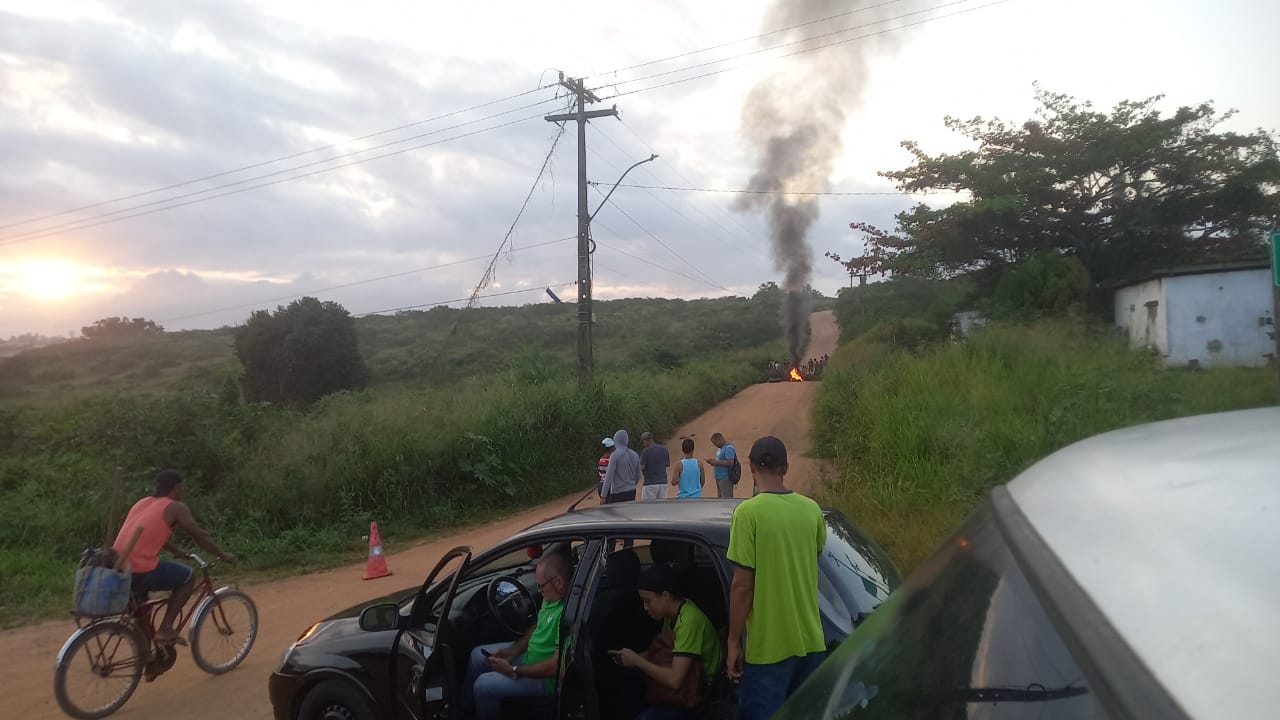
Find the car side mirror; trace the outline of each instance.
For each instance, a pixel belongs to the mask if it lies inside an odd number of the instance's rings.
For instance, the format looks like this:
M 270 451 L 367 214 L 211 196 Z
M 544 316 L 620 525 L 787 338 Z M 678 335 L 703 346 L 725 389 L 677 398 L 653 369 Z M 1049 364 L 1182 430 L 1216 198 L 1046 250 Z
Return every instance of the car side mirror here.
M 359 627 L 365 631 L 383 631 L 396 629 L 399 625 L 400 620 L 399 607 L 394 603 L 385 603 L 367 607 L 362 610 L 359 617 Z

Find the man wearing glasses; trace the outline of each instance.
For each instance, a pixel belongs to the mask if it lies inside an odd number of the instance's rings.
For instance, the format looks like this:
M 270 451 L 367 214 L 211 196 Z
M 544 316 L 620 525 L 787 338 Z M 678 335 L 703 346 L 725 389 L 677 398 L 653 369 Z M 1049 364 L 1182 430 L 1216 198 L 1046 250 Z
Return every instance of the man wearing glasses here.
M 551 552 L 541 558 L 535 569 L 535 579 L 543 601 L 534 626 L 519 640 L 512 644 L 499 643 L 479 646 L 473 649 L 462 690 L 463 709 L 473 709 L 476 720 L 497 720 L 501 714 L 503 700 L 507 698 L 526 698 L 550 696 L 554 693 L 558 661 L 563 600 L 569 589 L 570 564 L 561 552 Z

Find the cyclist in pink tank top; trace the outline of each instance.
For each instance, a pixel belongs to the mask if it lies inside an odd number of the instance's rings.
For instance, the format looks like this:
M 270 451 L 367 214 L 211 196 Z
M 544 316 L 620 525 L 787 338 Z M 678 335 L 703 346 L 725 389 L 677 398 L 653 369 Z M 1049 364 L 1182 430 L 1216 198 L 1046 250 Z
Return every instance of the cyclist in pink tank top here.
M 183 477 L 177 470 L 168 469 L 156 475 L 153 495 L 141 499 L 131 508 L 113 545 L 115 551 L 124 554 L 136 534 L 138 538 L 125 560 L 132 572 L 132 592 L 145 597 L 150 591 L 171 591 L 170 599 L 160 626 L 156 632 L 156 642 L 162 644 L 186 644 L 173 629 L 175 618 L 195 587 L 194 570 L 182 563 L 158 558 L 160 550 L 165 549 L 175 555 L 185 557 L 186 553 L 169 543 L 174 526 L 182 527 L 199 546 L 225 561 L 234 563 L 237 559 L 234 554 L 223 552 L 212 539 L 211 535 L 196 522 L 189 509 L 182 501 Z

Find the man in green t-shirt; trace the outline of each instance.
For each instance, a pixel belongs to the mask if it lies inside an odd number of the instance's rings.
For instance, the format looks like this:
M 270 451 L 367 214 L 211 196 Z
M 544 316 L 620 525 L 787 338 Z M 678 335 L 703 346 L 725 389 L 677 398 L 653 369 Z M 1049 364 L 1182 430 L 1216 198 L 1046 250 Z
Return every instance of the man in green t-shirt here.
M 761 493 L 737 506 L 732 517 L 728 557 L 736 566 L 730 590 L 730 621 L 727 652 L 728 676 L 741 681 L 739 707 L 741 720 L 765 720 L 772 716 L 826 657 L 818 600 L 817 559 L 826 542 L 826 525 L 820 508 L 813 500 L 788 490 L 784 480 L 788 468 L 786 446 L 776 437 L 768 436 L 755 441 L 749 455 L 749 469 Z
M 678 592 L 675 572 L 668 566 L 659 564 L 651 567 L 640 576 L 638 590 L 646 612 L 654 619 L 663 621 L 663 632 L 673 632 L 672 661 L 670 666 L 657 665 L 641 654 L 627 648 L 609 650 L 623 667 L 638 669 L 654 681 L 672 690 L 680 689 L 697 662 L 702 666 L 704 684 L 719 672 L 723 659 L 723 653 L 715 627 L 697 605 Z M 644 709 L 634 720 L 681 720 L 693 714 L 691 710 L 672 706 L 653 705 Z
M 561 618 L 563 611 L 563 599 L 569 590 L 570 568 L 568 560 L 562 553 L 553 552 L 543 555 L 535 569 L 535 579 L 543 599 L 535 624 L 522 638 L 513 644 L 501 643 L 478 646 L 473 649 L 462 690 L 463 709 L 474 708 L 474 716 L 479 720 L 499 719 L 504 698 L 546 697 L 554 693 L 554 680 L 558 668 Z

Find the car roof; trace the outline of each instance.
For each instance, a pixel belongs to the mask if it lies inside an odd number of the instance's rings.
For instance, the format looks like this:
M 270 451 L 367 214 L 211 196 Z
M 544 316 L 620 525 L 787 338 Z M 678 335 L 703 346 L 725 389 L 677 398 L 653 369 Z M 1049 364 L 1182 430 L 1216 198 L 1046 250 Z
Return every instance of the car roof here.
M 1272 674 L 1280 655 L 1280 475 L 1280 406 L 1167 421 L 1114 431 L 1071 445 L 1031 467 L 1007 486 L 1012 499 L 1063 566 L 1168 693 L 1192 717 L 1264 717 L 1273 712 Z
M 636 501 L 593 506 L 576 509 L 534 524 L 517 534 L 517 538 L 549 531 L 572 533 L 599 532 L 602 527 L 614 527 L 627 522 L 629 532 L 659 532 L 664 531 L 691 532 L 703 536 L 717 544 L 727 545 L 733 511 L 742 499 L 699 498 L 695 499 L 668 499 L 648 501 Z

